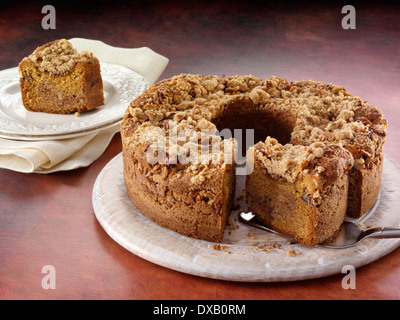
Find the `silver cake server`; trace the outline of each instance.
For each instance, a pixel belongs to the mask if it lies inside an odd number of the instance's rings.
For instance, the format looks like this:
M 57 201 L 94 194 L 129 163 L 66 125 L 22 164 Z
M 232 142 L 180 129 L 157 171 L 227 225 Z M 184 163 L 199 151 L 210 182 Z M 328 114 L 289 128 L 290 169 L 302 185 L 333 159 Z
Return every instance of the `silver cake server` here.
M 342 225 L 339 230 L 335 232 L 332 236 L 317 246 L 338 249 L 342 249 L 352 247 L 364 239 L 369 238 L 383 239 L 386 238 L 400 238 L 400 227 L 379 227 L 362 230 L 357 224 L 345 221 Z M 245 224 L 259 229 L 277 234 L 287 238 L 290 241 L 296 242 L 294 239 L 279 233 L 274 230 L 267 227 L 260 221 L 257 218 L 252 212 L 243 212 L 239 214 L 239 221 Z

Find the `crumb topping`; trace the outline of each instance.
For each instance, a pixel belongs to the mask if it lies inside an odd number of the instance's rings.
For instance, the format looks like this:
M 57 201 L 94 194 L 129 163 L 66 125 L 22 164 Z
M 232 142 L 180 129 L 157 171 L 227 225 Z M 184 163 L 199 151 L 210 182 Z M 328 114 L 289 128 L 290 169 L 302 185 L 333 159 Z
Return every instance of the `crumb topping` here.
M 182 74 L 169 79 L 163 80 L 146 91 L 130 104 L 122 124 L 122 130 L 125 124 L 129 127 L 128 119 L 139 126 L 133 136 L 124 142 L 134 147 L 141 144 L 149 145 L 158 142 L 146 140 L 145 133 L 149 130 L 155 130 L 165 136 L 173 132 L 193 131 L 191 138 L 183 142 L 172 140 L 167 144 L 166 159 L 178 157 L 189 150 L 200 149 L 204 142 L 214 138 L 224 146 L 228 141 L 218 141 L 218 137 L 214 134 L 216 129 L 215 124 L 223 118 L 224 111 L 233 104 L 246 99 L 256 105 L 262 118 L 262 110 L 284 110 L 295 116 L 296 121 L 291 136 L 290 144 L 284 146 L 272 138 L 267 138 L 263 151 L 256 154 L 272 175 L 284 177 L 293 182 L 301 170 L 314 170 L 321 173 L 325 168 L 317 163 L 324 158 L 329 145 L 341 146 L 348 150 L 355 159 L 347 160 L 357 169 L 361 169 L 374 161 L 382 152 L 386 134 L 387 123 L 379 109 L 350 94 L 346 89 L 327 83 L 317 82 L 313 80 L 289 82 L 284 79 L 275 76 L 265 79 L 260 79 L 253 76 L 207 76 Z M 218 153 L 201 160 L 199 164 L 205 168 L 214 157 L 222 157 L 224 152 L 219 149 Z M 200 131 L 208 129 L 208 134 Z
M 354 162 L 352 155 L 338 144 L 332 144 L 328 145 L 322 142 L 315 142 L 307 146 L 289 144 L 281 145 L 275 138 L 267 137 L 264 143 L 259 143 L 254 146 L 254 155 L 273 178 L 278 179 L 282 178 L 291 183 L 294 183 L 300 175 L 309 174 L 319 177 L 323 177 L 327 180 L 331 174 L 330 170 L 331 160 L 336 161 L 340 158 L 340 167 L 336 170 L 335 174 L 340 174 L 353 166 Z
M 145 145 L 145 154 L 147 163 L 153 166 L 151 171 L 148 172 L 148 176 L 158 180 L 159 184 L 168 177 L 168 172 L 172 171 L 180 177 L 185 174 L 192 174 L 191 182 L 194 184 L 200 184 L 212 178 L 215 168 L 234 163 L 236 158 L 237 150 L 237 144 L 235 140 L 231 139 L 223 140 L 221 137 L 214 134 L 216 129 L 214 124 L 204 119 L 196 122 L 192 118 L 188 117 L 178 122 L 171 120 L 166 121 L 163 127 L 152 126 L 149 122 L 146 122 L 135 131 L 134 135 L 125 142 L 135 149 L 141 145 Z
M 92 54 L 85 51 L 78 53 L 76 49 L 74 49 L 71 43 L 65 39 L 61 39 L 46 44 L 39 47 L 30 55 L 26 58 L 33 62 L 40 72 L 48 71 L 51 74 L 56 75 L 65 74 L 71 71 L 75 66 L 78 61 L 85 61 L 95 59 Z
M 281 177 L 285 178 L 289 182 L 294 183 L 301 172 L 305 172 L 314 171 L 320 173 L 326 169 L 318 164 L 318 159 L 323 157 L 325 145 L 321 142 L 312 143 L 310 146 L 294 145 L 289 144 L 283 145 L 279 144 L 277 140 L 268 136 L 264 143 L 259 143 L 255 145 L 255 156 L 264 166 L 272 177 L 277 179 Z

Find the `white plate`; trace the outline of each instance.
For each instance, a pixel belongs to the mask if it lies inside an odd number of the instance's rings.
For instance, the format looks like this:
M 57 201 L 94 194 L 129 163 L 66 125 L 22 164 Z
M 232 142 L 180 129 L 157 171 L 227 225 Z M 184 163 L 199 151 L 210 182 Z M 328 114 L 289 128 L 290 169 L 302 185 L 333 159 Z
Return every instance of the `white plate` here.
M 240 210 L 233 211 L 231 215 L 232 226 L 227 228 L 220 244 L 189 238 L 162 227 L 151 221 L 134 206 L 127 194 L 124 183 L 122 157 L 120 153 L 106 165 L 97 178 L 94 185 L 92 199 L 96 218 L 112 239 L 131 252 L 145 259 L 168 268 L 194 275 L 224 280 L 262 282 L 302 280 L 316 278 L 341 273 L 344 266 L 350 265 L 356 268 L 376 260 L 396 249 L 400 244 L 400 239 L 366 239 L 354 247 L 346 249 L 330 249 L 319 247 L 310 248 L 299 244 L 289 244 L 285 238 L 259 230 L 237 222 L 237 215 Z M 400 217 L 398 210 L 400 206 L 400 166 L 389 158 L 385 157 L 380 197 L 374 211 L 361 221 L 364 226 L 400 226 Z M 239 180 L 237 184 L 236 201 L 238 205 L 243 205 L 239 196 L 244 182 Z M 288 254 L 295 252 L 294 256 Z
M 101 73 L 103 81 L 105 104 L 91 111 L 81 113 L 80 117 L 77 117 L 73 114 L 64 115 L 60 114 L 51 114 L 40 112 L 32 112 L 25 109 L 22 102 L 19 84 L 19 78 L 18 67 L 0 71 L 0 136 L 10 139 L 27 140 L 62 139 L 80 135 L 104 129 L 120 122 L 130 102 L 149 87 L 144 77 L 129 69 L 122 66 L 101 62 Z

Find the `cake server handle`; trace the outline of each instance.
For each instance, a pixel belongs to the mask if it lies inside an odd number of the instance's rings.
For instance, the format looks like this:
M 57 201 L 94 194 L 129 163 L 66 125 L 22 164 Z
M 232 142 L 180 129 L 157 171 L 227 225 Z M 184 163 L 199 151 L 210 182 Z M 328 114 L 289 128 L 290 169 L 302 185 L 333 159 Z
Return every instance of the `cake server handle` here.
M 375 228 L 367 229 L 364 233 L 362 238 L 374 238 L 378 239 L 395 238 L 400 238 L 400 227 L 379 227 Z

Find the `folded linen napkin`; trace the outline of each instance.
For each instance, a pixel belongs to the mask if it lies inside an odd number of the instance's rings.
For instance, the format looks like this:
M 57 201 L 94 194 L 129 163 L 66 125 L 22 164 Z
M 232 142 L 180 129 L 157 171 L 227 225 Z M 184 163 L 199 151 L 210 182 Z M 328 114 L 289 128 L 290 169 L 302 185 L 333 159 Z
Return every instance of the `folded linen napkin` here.
M 0 139 L 0 168 L 4 168 L 25 173 L 48 173 L 69 170 L 87 166 L 97 159 L 105 150 L 115 133 L 119 132 L 119 124 L 101 131 L 93 133 L 89 133 L 83 136 L 59 140 L 39 141 L 22 141 L 16 140 Z M 100 41 L 78 38 L 74 38 L 69 40 L 76 49 L 80 52 L 84 50 L 91 52 L 101 61 L 122 65 L 144 76 L 150 86 L 155 83 L 166 67 L 169 60 L 146 47 L 129 49 L 110 46 Z

